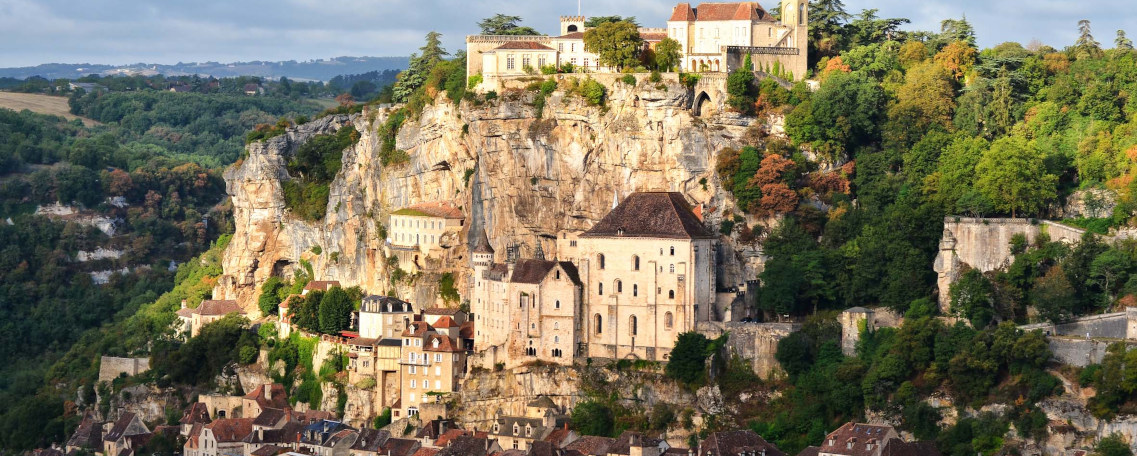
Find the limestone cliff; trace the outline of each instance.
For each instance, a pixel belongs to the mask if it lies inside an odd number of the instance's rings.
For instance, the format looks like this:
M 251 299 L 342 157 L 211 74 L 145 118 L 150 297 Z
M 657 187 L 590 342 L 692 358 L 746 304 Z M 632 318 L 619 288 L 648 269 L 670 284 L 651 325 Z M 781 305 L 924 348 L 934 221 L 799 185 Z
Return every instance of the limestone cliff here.
M 391 290 L 423 307 L 435 304 L 438 272 L 454 271 L 461 288 L 468 270 L 465 236 L 445 253 L 446 261 L 433 263 L 415 282 L 390 285 L 382 227 L 391 211 L 420 202 L 448 200 L 463 210 L 469 230 L 486 230 L 494 246 L 518 245 L 523 257 L 532 255 L 539 243 L 548 257 L 555 255 L 555 236 L 562 230 L 586 230 L 611 208 L 615 200 L 640 189 L 681 191 L 697 204 L 705 204 L 708 222 L 716 227 L 727 199 L 714 172 L 714 152 L 735 145 L 749 121 L 725 114 L 702 119 L 689 114 L 690 92 L 680 84 L 644 84 L 633 87 L 620 83 L 612 87 L 605 107 L 588 106 L 581 98 L 558 91 L 549 97 L 540 115 L 532 105 L 533 92 L 507 91 L 500 98 L 477 104 L 466 101 L 459 107 L 441 96 L 416 119 L 406 122 L 397 136 L 397 149 L 406 151 L 410 158 L 407 163 L 385 167 L 380 162 L 380 128 L 390 111 L 367 109 L 362 115 L 326 117 L 289 130 L 286 134 L 248 147 L 248 157 L 225 172 L 228 193 L 232 197 L 236 230 L 224 258 L 224 276 L 214 296 L 239 299 L 251 310 L 259 285 L 273 274 L 289 276 L 302 259 L 312 263 L 317 280 L 335 280 L 379 294 Z M 315 135 L 331 132 L 350 124 L 362 133 L 358 143 L 344 152 L 342 170 L 334 180 L 325 218 L 317 224 L 299 220 L 285 210 L 280 181 L 289 179 L 284 164 L 299 145 Z M 719 282 L 727 287 L 755 275 L 757 251 L 726 241 Z

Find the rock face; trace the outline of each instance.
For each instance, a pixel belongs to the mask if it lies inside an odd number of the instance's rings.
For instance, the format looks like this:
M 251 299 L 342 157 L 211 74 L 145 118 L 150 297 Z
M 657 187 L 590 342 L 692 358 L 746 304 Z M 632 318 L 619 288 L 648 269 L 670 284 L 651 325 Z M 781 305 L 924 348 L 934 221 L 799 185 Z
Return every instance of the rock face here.
M 379 157 L 381 138 L 378 131 L 390 112 L 383 110 L 365 110 L 362 115 L 326 117 L 289 130 L 287 134 L 248 146 L 248 157 L 225 173 L 228 194 L 232 197 L 236 230 L 224 258 L 224 276 L 213 293 L 215 298 L 238 299 L 252 312 L 260 284 L 274 274 L 288 278 L 302 260 L 310 262 L 318 280 L 338 280 L 345 286 L 360 286 L 372 293 L 392 291 L 422 307 L 436 305 L 438 274 L 454 271 L 462 292 L 467 279 L 466 228 L 446 254 L 449 260 L 412 281 L 392 285 L 385 259 L 390 255 L 381 234 L 390 212 L 419 202 L 447 200 L 463 210 L 469 230 L 484 228 L 495 247 L 517 244 L 523 258 L 532 256 L 539 243 L 548 259 L 556 255 L 555 236 L 562 230 L 586 230 L 612 207 L 612 203 L 634 191 L 660 190 L 684 192 L 694 204 L 705 204 L 708 224 L 716 228 L 728 200 L 714 172 L 715 153 L 723 147 L 735 146 L 747 123 L 726 115 L 702 119 L 689 114 L 690 93 L 678 84 L 644 84 L 635 88 L 615 83 L 604 108 L 586 105 L 582 99 L 559 91 L 550 96 L 539 114 L 532 105 L 532 92 L 507 91 L 498 99 L 476 105 L 468 101 L 457 107 L 442 95 L 415 120 L 408 120 L 397 135 L 396 148 L 408 152 L 409 162 L 384 168 Z M 326 217 L 315 223 L 298 220 L 286 211 L 280 183 L 289 178 L 284 164 L 300 144 L 316 135 L 331 133 L 350 124 L 362 133 L 357 144 L 344 151 L 342 169 L 331 185 Z M 725 241 L 719 284 L 738 284 L 755 274 L 760 257 L 743 253 L 754 250 Z

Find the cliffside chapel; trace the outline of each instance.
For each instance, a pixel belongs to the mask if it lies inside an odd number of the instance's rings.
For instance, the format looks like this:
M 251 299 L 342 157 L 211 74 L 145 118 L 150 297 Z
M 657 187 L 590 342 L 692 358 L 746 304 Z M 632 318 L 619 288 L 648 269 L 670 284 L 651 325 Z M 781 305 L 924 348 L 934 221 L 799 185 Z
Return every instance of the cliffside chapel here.
M 627 358 L 666 360 L 679 334 L 695 330 L 696 322 L 712 320 L 715 297 L 715 251 L 717 236 L 705 227 L 680 192 L 636 192 L 627 197 L 592 228 L 583 232 L 563 232 L 557 238 L 558 261 L 517 258 L 517 249 L 510 248 L 505 263 L 493 263 L 494 252 L 483 233 L 472 241 L 472 259 L 474 271 L 470 304 L 475 324 L 475 351 L 482 353 L 488 364 L 505 363 L 508 368 L 536 359 L 570 365 L 576 357 Z

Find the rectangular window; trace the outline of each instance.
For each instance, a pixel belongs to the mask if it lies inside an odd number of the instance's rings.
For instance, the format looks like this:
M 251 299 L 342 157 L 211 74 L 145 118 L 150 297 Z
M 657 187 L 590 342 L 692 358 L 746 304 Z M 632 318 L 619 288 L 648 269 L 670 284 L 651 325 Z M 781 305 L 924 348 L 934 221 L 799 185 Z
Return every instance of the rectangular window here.
M 442 356 L 439 352 L 439 354 L 435 354 L 435 362 L 441 362 L 442 360 Z M 439 369 L 441 368 L 436 367 L 436 375 L 439 375 Z
M 414 389 L 415 388 L 417 387 L 417 381 L 413 379 L 412 379 L 410 383 L 410 388 Z
M 522 60 L 522 66 L 523 68 L 527 67 L 531 67 L 531 56 L 528 54 L 524 54 Z
M 585 68 L 589 67 L 590 59 L 588 58 L 584 58 L 583 61 L 583 65 Z
M 515 69 L 516 65 L 515 64 L 515 56 L 511 54 L 509 54 L 508 56 L 507 54 L 506 64 L 506 68 L 507 70 L 511 70 Z
M 410 374 L 415 374 L 416 372 L 416 366 L 411 365 L 409 369 Z
M 564 48 L 563 44 L 565 43 L 558 43 L 558 52 L 564 52 Z
M 570 53 L 575 53 L 575 43 L 571 43 L 570 46 Z
M 440 390 L 442 389 L 440 380 L 436 380 L 435 383 L 435 388 L 436 390 Z

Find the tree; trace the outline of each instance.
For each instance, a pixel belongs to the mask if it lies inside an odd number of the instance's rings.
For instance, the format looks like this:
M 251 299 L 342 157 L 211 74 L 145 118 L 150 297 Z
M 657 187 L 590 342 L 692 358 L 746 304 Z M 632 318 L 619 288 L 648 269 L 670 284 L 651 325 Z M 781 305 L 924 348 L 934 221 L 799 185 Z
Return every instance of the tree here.
M 707 350 L 710 342 L 704 335 L 694 332 L 684 332 L 677 337 L 675 346 L 672 351 L 668 362 L 665 368 L 665 373 L 668 377 L 690 386 L 701 386 L 706 380 L 706 360 L 708 356 Z
M 935 55 L 934 60 L 950 72 L 957 80 L 961 80 L 971 69 L 975 64 L 977 53 L 976 49 L 972 46 L 962 41 L 954 41 L 945 47 Z
M 727 86 L 728 97 L 727 104 L 739 112 L 748 113 L 752 112 L 755 100 L 753 84 L 754 76 L 752 68 L 751 58 L 748 53 L 745 58 L 743 66 L 736 69 L 728 75 Z
M 343 288 L 335 287 L 328 290 L 321 298 L 319 306 L 319 331 L 328 334 L 338 334 L 339 332 L 350 328 L 351 316 L 353 309 L 353 304 L 351 298 Z
M 957 281 L 950 286 L 951 308 L 952 312 L 969 320 L 975 328 L 984 328 L 989 324 L 994 316 L 994 311 L 993 307 L 994 301 L 993 295 L 994 291 L 991 283 L 981 272 L 975 269 L 967 269 Z
M 531 27 L 523 26 L 519 24 L 523 19 L 519 16 L 512 16 L 499 13 L 489 18 L 486 18 L 476 24 L 481 28 L 481 35 L 542 35 Z
M 903 146 L 914 144 L 932 128 L 937 126 L 945 129 L 950 129 L 955 106 L 953 81 L 948 71 L 943 67 L 934 63 L 929 62 L 920 64 L 908 71 L 904 83 L 897 91 L 896 100 L 889 109 L 889 123 L 886 137 Z
M 809 20 L 808 31 L 810 44 L 816 46 L 821 55 L 828 56 L 837 55 L 843 34 L 845 22 L 849 19 L 850 15 L 846 12 L 845 6 L 842 0 L 812 0 L 809 5 Z
M 1091 32 L 1091 22 L 1087 19 L 1081 19 L 1078 23 L 1079 36 L 1075 44 L 1078 48 L 1087 49 L 1100 49 L 1100 43 L 1095 40 L 1094 39 Z
M 258 305 L 263 315 L 273 315 L 277 313 L 280 302 L 279 292 L 284 284 L 278 277 L 273 276 L 266 280 L 261 289 L 262 293 L 258 299 Z
M 1117 30 L 1117 36 L 1115 40 L 1115 47 L 1120 50 L 1133 50 L 1134 46 L 1132 40 L 1128 39 L 1124 30 Z
M 885 42 L 894 39 L 901 25 L 910 23 L 910 19 L 900 18 L 877 18 L 878 9 L 864 9 L 857 18 L 848 24 L 847 28 L 849 32 L 851 44 L 855 46 L 859 46 Z
M 588 29 L 584 34 L 585 51 L 597 54 L 601 64 L 618 69 L 636 66 L 639 61 L 639 53 L 642 48 L 643 41 L 635 24 L 627 21 L 607 22 L 593 28 Z
M 420 52 L 411 56 L 408 68 L 399 74 L 398 79 L 394 85 L 392 95 L 395 102 L 405 102 L 420 87 L 424 84 L 433 69 L 446 56 L 450 54 L 441 47 L 440 33 L 432 31 L 426 35 L 425 44 L 420 48 Z
M 672 71 L 679 63 L 682 56 L 681 51 L 681 43 L 671 38 L 664 38 L 656 45 L 654 57 L 656 68 L 661 71 Z
M 983 154 L 976 167 L 976 190 L 984 194 L 992 203 L 996 210 L 1008 212 L 1014 217 L 1020 214 L 1038 214 L 1056 195 L 1057 176 L 1048 173 L 1044 164 L 1042 154 L 1027 140 L 1018 136 L 1008 136 L 995 141 L 989 150 Z
M 1065 322 L 1071 318 L 1078 305 L 1076 291 L 1069 281 L 1064 270 L 1061 266 L 1054 266 L 1049 269 L 1045 275 L 1036 281 L 1030 292 L 1030 300 L 1042 318 L 1054 323 Z
M 612 410 L 606 405 L 595 400 L 587 400 L 577 404 L 573 409 L 571 414 L 573 426 L 581 435 L 608 436 L 613 433 L 614 419 Z
M 1120 433 L 1114 433 L 1101 439 L 1096 446 L 1094 456 L 1133 456 L 1132 452 Z
M 941 27 L 940 38 L 948 43 L 958 42 L 962 42 L 973 48 L 976 46 L 976 41 L 974 29 L 964 15 L 961 19 L 946 19 L 941 22 Z
M 587 18 L 584 25 L 586 29 L 598 27 L 603 24 L 620 22 L 624 21 L 632 23 L 638 27 L 639 25 L 635 17 L 633 16 L 623 17 L 615 15 L 613 16 L 595 16 Z

